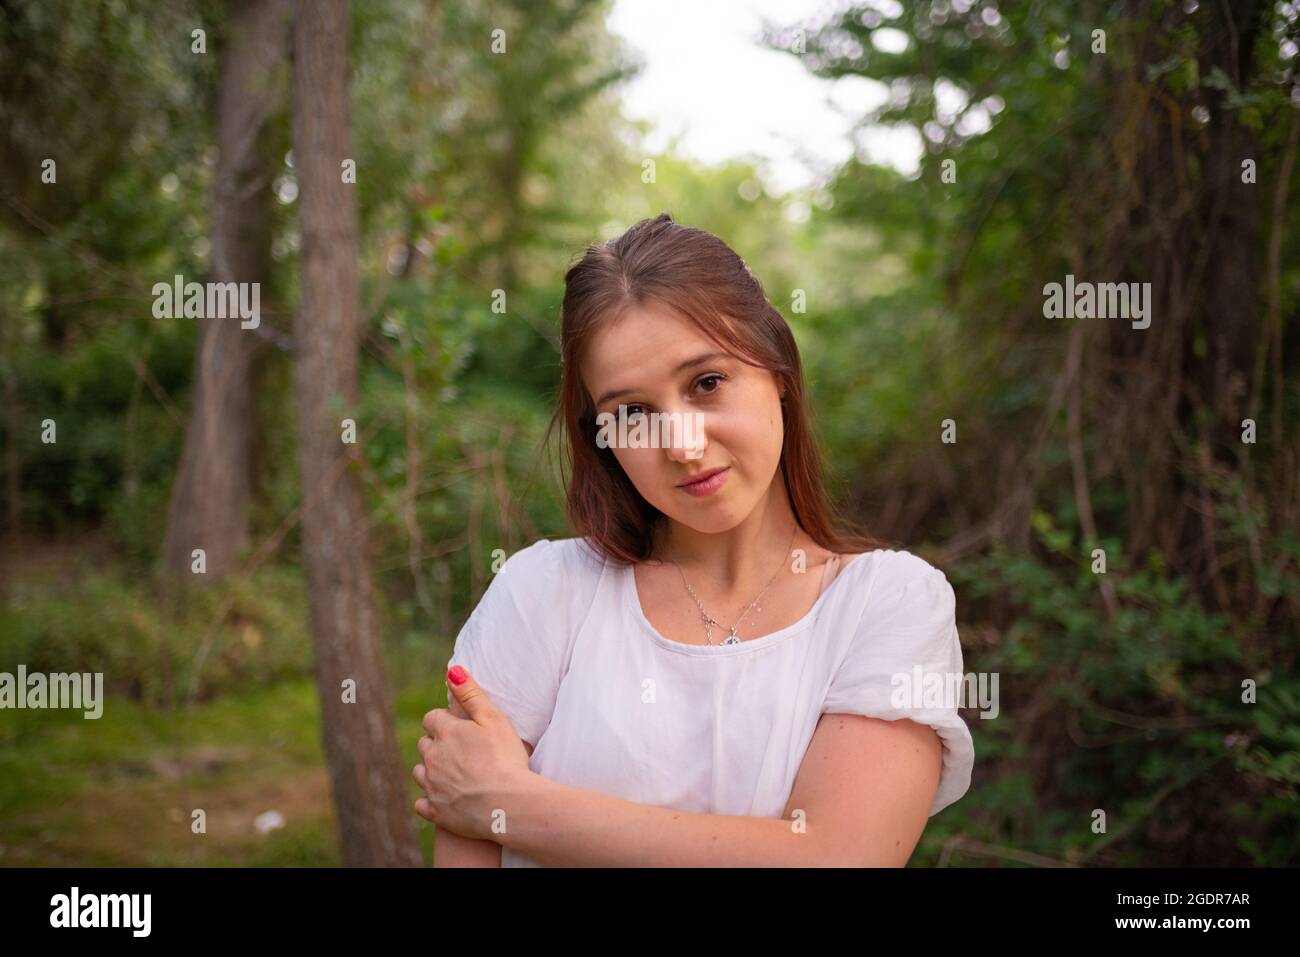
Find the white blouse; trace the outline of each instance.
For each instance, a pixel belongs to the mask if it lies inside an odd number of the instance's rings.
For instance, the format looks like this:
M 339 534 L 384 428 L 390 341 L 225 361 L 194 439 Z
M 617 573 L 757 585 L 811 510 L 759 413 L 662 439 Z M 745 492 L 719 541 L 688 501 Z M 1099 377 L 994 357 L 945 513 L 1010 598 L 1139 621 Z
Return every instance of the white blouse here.
M 508 558 L 460 632 L 449 664 L 465 667 L 533 749 L 529 767 L 546 778 L 641 803 L 701 813 L 781 817 L 821 713 L 854 713 L 886 720 L 905 718 L 933 727 L 943 741 L 943 768 L 930 816 L 956 801 L 968 790 L 974 758 L 972 736 L 952 701 L 902 700 L 899 690 L 921 674 L 960 675 L 963 667 L 952 588 L 943 573 L 912 553 L 887 549 L 863 553 L 828 571 L 815 604 L 802 619 L 773 633 L 732 645 L 692 645 L 667 639 L 654 630 L 641 609 L 631 565 L 606 562 L 581 538 L 537 542 Z M 528 857 L 504 847 L 501 866 L 540 866 Z

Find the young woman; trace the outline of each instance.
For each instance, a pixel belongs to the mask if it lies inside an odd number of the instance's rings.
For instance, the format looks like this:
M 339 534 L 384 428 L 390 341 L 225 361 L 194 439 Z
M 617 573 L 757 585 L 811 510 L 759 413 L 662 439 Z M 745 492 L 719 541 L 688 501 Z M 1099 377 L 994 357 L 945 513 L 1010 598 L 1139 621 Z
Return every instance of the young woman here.
M 904 866 L 930 817 L 966 793 L 974 757 L 971 735 L 954 707 L 905 697 L 917 675 L 962 673 L 953 591 L 942 573 L 912 554 L 838 532 L 822 482 L 795 338 L 741 258 L 719 239 L 662 214 L 587 252 L 567 273 L 562 322 L 562 379 L 559 409 L 568 438 L 567 508 L 577 538 L 538 542 L 508 559 L 458 636 L 448 676 L 450 708 L 428 712 L 415 777 L 426 793 L 415 810 L 438 825 L 434 866 Z M 670 442 L 634 441 L 636 423 L 672 420 L 698 425 L 669 432 Z M 630 428 L 601 430 L 620 415 Z

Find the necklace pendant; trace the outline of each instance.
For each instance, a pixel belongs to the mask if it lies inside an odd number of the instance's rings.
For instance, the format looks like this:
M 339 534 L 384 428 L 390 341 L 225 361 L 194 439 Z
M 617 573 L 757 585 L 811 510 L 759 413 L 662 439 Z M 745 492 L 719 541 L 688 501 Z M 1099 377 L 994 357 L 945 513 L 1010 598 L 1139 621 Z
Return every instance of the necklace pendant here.
M 732 645 L 740 643 L 740 639 L 734 634 L 731 634 L 720 643 L 723 645 Z

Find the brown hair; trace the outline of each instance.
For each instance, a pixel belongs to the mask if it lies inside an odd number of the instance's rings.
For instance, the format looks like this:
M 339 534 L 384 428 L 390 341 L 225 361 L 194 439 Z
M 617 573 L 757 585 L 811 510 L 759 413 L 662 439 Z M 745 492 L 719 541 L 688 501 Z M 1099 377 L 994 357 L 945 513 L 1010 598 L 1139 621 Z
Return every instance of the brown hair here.
M 578 370 L 583 348 L 597 327 L 620 318 L 628 308 L 654 301 L 671 308 L 693 322 L 705 335 L 745 361 L 773 372 L 786 393 L 782 400 L 784 431 L 780 465 L 796 522 L 820 546 L 836 552 L 875 550 L 885 543 L 857 532 L 843 531 L 848 525 L 830 504 L 823 482 L 820 456 L 806 402 L 801 362 L 793 334 L 784 317 L 770 304 L 760 283 L 742 259 L 721 239 L 703 230 L 675 223 L 667 212 L 642 220 L 609 242 L 589 245 L 583 257 L 566 272 L 561 325 L 561 384 L 557 405 L 546 436 L 563 420 L 570 474 L 565 480 L 567 513 L 575 531 L 606 557 L 621 562 L 640 562 L 650 557 L 655 529 L 664 516 L 641 496 L 621 468 L 611 449 L 597 446 L 596 411 Z

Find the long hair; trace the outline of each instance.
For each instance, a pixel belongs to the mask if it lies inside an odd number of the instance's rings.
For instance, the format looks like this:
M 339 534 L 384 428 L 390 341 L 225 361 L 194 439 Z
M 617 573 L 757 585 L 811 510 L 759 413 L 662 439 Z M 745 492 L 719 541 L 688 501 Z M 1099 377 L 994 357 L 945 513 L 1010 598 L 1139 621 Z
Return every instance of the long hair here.
M 796 343 L 786 319 L 769 303 L 763 288 L 741 257 L 719 238 L 703 230 L 675 223 L 666 212 L 641 221 L 613 240 L 588 246 L 583 257 L 566 272 L 561 324 L 561 383 L 557 404 L 546 433 L 547 441 L 556 425 L 562 421 L 567 441 L 566 511 L 576 533 L 607 558 L 620 562 L 639 562 L 650 558 L 656 527 L 665 517 L 639 494 L 610 449 L 597 446 L 596 410 L 578 372 L 583 350 L 596 329 L 651 301 L 666 305 L 694 323 L 707 337 L 743 360 L 772 371 L 786 392 L 782 400 L 784 431 L 780 465 L 796 522 L 819 546 L 838 552 L 884 548 L 882 541 L 849 529 L 848 523 L 833 509 L 826 492 Z

